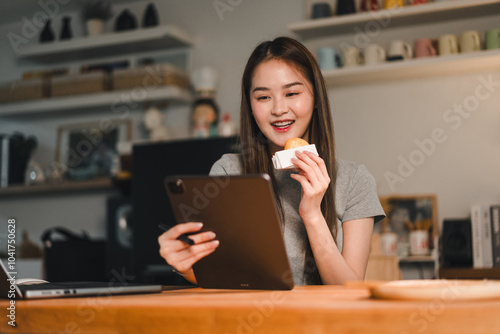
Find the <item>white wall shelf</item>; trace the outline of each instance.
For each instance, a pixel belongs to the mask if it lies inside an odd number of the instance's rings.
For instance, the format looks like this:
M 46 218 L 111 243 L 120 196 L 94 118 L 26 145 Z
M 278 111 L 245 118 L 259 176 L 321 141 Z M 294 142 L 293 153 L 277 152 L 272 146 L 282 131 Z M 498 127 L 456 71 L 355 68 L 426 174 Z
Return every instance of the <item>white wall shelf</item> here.
M 48 63 L 55 62 L 67 61 L 71 59 L 80 59 L 111 56 L 130 53 L 152 51 L 192 46 L 195 42 L 193 37 L 186 32 L 174 26 L 159 26 L 161 27 L 143 28 L 131 31 L 106 33 L 98 36 L 76 38 L 66 41 L 56 41 L 47 43 L 27 45 L 19 50 L 18 58 L 24 58 Z
M 348 67 L 326 71 L 322 72 L 326 82 L 329 87 L 361 84 L 367 84 L 371 83 L 406 79 L 404 80 L 447 75 L 455 75 L 485 71 L 496 71 L 500 70 L 500 50 L 488 50 L 472 53 L 413 59 L 402 61 L 388 62 L 372 65 L 362 65 L 354 67 Z
M 290 24 L 287 28 L 302 38 L 307 39 L 313 38 L 328 37 L 344 34 L 351 34 L 355 33 L 354 27 L 364 28 L 364 24 L 374 21 L 383 24 L 388 23 L 385 29 L 403 26 L 408 26 L 437 21 L 456 20 L 477 16 L 491 15 L 500 12 L 500 0 L 455 0 L 404 7 L 390 10 L 382 10 L 374 12 L 358 13 L 341 16 L 303 21 Z
M 53 113 L 62 112 L 66 113 L 81 110 L 98 109 L 109 108 L 110 112 L 114 108 L 126 105 L 130 98 L 131 90 L 113 91 L 101 93 L 77 95 L 65 97 L 50 98 L 20 102 L 16 102 L 4 104 L 0 104 L 0 117 L 5 116 L 14 117 L 16 116 L 49 114 Z M 145 97 L 143 101 L 165 101 L 183 103 L 188 103 L 192 101 L 192 95 L 190 91 L 174 86 L 167 86 L 165 87 L 145 90 Z
M 32 185 L 28 186 L 22 185 L 15 185 L 4 188 L 0 188 L 0 197 L 9 197 L 31 195 L 36 195 L 54 193 L 80 192 L 85 191 L 99 191 L 104 190 L 109 191 L 113 190 L 113 185 L 110 178 L 102 178 L 100 179 L 95 179 L 84 181 L 65 181 L 61 183 L 52 183 Z

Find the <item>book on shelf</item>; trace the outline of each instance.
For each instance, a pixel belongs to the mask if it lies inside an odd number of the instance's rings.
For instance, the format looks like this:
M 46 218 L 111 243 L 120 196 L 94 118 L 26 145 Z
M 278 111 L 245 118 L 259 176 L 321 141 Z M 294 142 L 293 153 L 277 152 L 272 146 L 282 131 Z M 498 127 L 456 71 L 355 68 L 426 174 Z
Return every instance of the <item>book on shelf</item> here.
M 9 176 L 9 149 L 10 139 L 8 135 L 4 135 L 0 134 L 0 188 L 4 188 L 8 186 Z
M 500 267 L 500 204 L 490 206 L 491 231 L 492 241 L 493 265 L 495 267 Z
M 472 239 L 473 261 L 473 268 L 491 268 L 494 266 L 500 266 L 500 221 L 498 221 L 500 210 L 500 204 L 491 205 L 487 204 L 479 204 L 471 206 L 471 225 Z

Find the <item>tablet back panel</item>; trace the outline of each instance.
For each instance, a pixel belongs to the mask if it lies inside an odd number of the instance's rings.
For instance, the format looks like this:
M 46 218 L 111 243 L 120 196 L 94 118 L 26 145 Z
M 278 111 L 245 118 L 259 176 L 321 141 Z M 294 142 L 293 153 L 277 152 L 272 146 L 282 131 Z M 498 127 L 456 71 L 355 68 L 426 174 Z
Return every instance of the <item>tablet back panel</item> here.
M 205 288 L 236 289 L 270 289 L 281 290 L 292 289 L 294 285 L 280 225 L 269 175 L 237 176 L 204 177 L 198 176 L 173 176 L 166 179 L 165 184 L 172 208 L 178 223 L 192 221 L 200 221 L 204 223 L 203 231 L 214 231 L 220 244 L 215 252 L 197 262 L 193 267 L 198 284 Z

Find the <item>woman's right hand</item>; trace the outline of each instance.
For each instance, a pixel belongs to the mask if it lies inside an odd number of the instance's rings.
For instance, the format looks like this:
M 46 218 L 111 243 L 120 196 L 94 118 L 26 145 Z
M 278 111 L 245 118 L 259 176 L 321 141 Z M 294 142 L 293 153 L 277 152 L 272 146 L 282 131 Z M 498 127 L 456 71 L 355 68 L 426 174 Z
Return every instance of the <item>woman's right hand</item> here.
M 193 272 L 192 267 L 199 260 L 215 251 L 219 244 L 219 240 L 215 240 L 215 233 L 210 231 L 197 233 L 202 228 L 203 224 L 196 222 L 183 223 L 178 224 L 168 230 L 159 236 L 158 240 L 160 247 L 160 255 L 165 259 L 167 263 L 173 267 L 187 279 L 196 284 Z M 183 241 L 176 239 L 184 233 L 195 233 L 188 236 L 196 244 L 190 245 Z

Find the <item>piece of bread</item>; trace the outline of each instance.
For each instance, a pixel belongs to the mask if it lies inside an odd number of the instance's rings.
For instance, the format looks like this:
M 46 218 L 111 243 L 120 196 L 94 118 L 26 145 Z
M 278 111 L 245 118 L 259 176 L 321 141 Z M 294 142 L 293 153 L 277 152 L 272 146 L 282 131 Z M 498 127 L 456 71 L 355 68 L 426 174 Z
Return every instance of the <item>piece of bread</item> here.
M 289 149 L 298 147 L 305 146 L 309 145 L 309 143 L 303 139 L 301 138 L 291 138 L 285 142 L 284 150 L 288 150 Z

